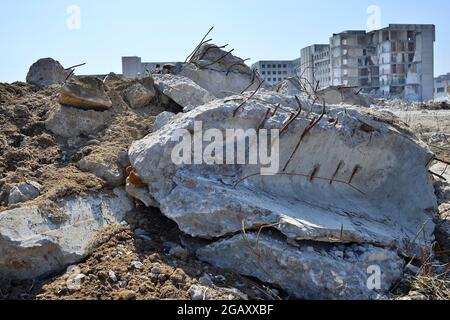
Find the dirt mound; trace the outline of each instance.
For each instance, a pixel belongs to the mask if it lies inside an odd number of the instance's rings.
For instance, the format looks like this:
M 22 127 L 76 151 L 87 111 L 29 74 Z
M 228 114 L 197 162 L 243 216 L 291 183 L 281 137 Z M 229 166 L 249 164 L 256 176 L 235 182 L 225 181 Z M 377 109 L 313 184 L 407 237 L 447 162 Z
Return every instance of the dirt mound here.
M 91 300 L 148 299 L 218 299 L 223 300 L 248 299 L 276 299 L 280 295 L 285 296 L 277 290 L 231 272 L 212 267 L 205 263 L 199 261 L 188 251 L 180 249 L 185 240 L 179 237 L 181 233 L 173 222 L 165 218 L 155 209 L 147 209 L 141 208 L 128 217 L 129 224 L 107 228 L 100 234 L 92 245 L 96 248 L 91 256 L 85 261 L 75 266 L 70 266 L 67 272 L 50 279 L 39 281 L 4 281 L 0 285 L 2 289 L 3 298 L 12 299 L 53 299 L 60 300 L 87 299 Z

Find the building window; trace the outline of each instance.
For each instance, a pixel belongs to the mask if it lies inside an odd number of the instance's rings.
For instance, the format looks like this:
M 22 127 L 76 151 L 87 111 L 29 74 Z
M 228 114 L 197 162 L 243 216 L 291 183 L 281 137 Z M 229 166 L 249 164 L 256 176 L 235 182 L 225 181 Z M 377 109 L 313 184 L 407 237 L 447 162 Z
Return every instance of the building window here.
M 274 64 L 273 63 L 272 68 L 276 68 L 276 65 Z
M 282 80 L 282 78 L 278 78 L 278 81 L 281 82 Z
M 270 75 L 271 75 L 271 71 L 268 71 L 267 74 Z
M 281 68 L 283 66 L 280 64 L 278 64 L 278 68 Z
M 267 73 L 264 71 L 262 71 L 262 75 L 265 75 Z
M 262 64 L 262 68 L 266 68 L 266 65 L 264 64 Z
M 287 68 L 287 64 L 283 64 L 283 68 Z
M 287 74 L 287 71 L 283 71 L 283 74 Z
M 282 73 L 282 71 L 278 71 L 278 74 L 281 75 Z
M 267 81 L 270 82 L 271 82 L 271 78 L 267 78 Z

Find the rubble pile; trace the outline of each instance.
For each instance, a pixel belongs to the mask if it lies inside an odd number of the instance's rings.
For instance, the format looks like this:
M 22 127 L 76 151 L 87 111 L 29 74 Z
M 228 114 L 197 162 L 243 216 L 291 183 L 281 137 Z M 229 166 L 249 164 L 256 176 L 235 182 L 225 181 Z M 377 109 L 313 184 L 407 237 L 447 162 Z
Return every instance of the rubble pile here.
M 202 299 L 269 299 L 289 297 L 303 299 L 375 299 L 392 297 L 392 288 L 404 279 L 408 263 L 427 252 L 431 255 L 437 239 L 444 251 L 448 245 L 448 223 L 444 214 L 449 203 L 448 185 L 434 175 L 436 154 L 416 136 L 415 128 L 377 105 L 350 89 L 334 88 L 324 91 L 305 92 L 295 81 L 286 81 L 276 88 L 267 84 L 239 58 L 219 46 L 202 42 L 184 63 L 171 66 L 162 73 L 131 81 L 110 75 L 104 79 L 71 75 L 54 60 L 42 59 L 30 68 L 27 83 L 0 84 L 0 280 L 13 298 L 30 281 L 40 281 L 29 298 L 155 299 L 164 298 Z M 174 162 L 174 149 L 180 146 L 180 138 L 209 131 L 201 146 L 190 140 L 177 155 L 188 161 Z M 238 162 L 239 142 L 248 162 Z M 240 131 L 230 140 L 226 139 L 230 130 Z M 266 162 L 249 162 L 255 154 Z M 379 281 L 372 282 L 374 274 L 379 276 Z M 204 158 L 198 163 L 198 152 Z

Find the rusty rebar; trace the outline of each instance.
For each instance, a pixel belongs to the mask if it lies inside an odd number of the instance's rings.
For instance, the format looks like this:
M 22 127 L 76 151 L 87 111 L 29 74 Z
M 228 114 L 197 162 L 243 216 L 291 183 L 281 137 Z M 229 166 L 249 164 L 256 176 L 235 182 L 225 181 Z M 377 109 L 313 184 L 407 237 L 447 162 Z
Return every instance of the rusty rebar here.
M 249 61 L 251 59 L 249 58 L 245 59 L 241 62 L 238 62 L 231 65 L 230 66 L 227 70 L 227 71 L 226 75 L 228 76 L 231 71 L 232 68 L 236 66 L 241 65 L 245 67 L 247 67 L 247 65 L 245 65 L 245 61 Z
M 313 128 L 321 121 L 325 114 L 326 108 L 325 102 L 323 105 L 321 114 L 318 119 L 314 120 L 304 131 L 301 136 L 293 152 L 287 162 L 282 171 L 285 172 L 290 163 L 297 152 L 301 144 L 301 143 L 310 130 Z
M 227 56 L 231 54 L 235 49 L 233 49 L 229 51 L 216 60 L 206 65 L 201 65 L 200 67 L 203 69 L 211 66 L 219 62 Z
M 279 172 L 275 175 L 288 176 L 296 176 L 308 178 L 311 176 L 308 174 L 292 173 L 280 172 Z M 257 173 L 251 174 L 242 178 L 238 181 L 235 183 L 233 187 L 236 188 L 239 184 L 248 179 L 253 177 L 260 176 L 261 176 L 261 173 Z M 365 193 L 354 186 L 345 181 L 339 180 L 334 180 L 334 182 L 343 184 L 348 186 L 355 190 L 363 195 L 367 195 Z M 314 178 L 317 180 L 330 181 L 330 179 L 317 176 Z
M 430 170 L 427 171 L 434 176 L 435 176 L 445 181 L 447 181 L 447 179 L 443 176 L 434 172 Z
M 258 127 L 257 132 L 259 133 L 260 130 L 264 127 L 265 123 L 269 117 L 271 110 L 271 108 L 268 108 L 264 115 L 264 116 Z
M 199 44 L 195 47 L 194 51 L 186 58 L 185 63 L 187 63 L 190 57 L 193 57 L 198 50 L 205 42 L 204 42 L 207 37 L 211 32 L 214 28 L 214 26 L 213 25 L 210 29 L 202 39 Z M 208 41 L 208 42 L 212 40 L 212 39 Z
M 291 114 L 291 116 L 287 122 L 283 126 L 281 130 L 280 131 L 280 135 L 282 135 L 289 127 L 301 114 L 302 110 L 302 106 L 301 102 L 297 96 L 295 96 L 296 100 L 298 104 L 298 108 L 296 113 L 295 113 L 293 117 Z
M 330 185 L 332 184 L 337 175 L 344 164 L 344 162 L 342 161 L 340 161 L 330 181 Z
M 236 116 L 238 111 L 250 100 L 252 99 L 254 95 L 258 92 L 264 82 L 265 81 L 261 81 L 259 85 L 256 90 L 252 93 L 250 97 L 249 97 L 244 101 L 235 109 L 233 113 L 233 117 L 235 117 Z
M 66 72 L 68 70 L 75 69 L 82 66 L 86 65 L 86 63 L 80 63 L 82 64 L 75 65 L 68 68 L 65 68 Z

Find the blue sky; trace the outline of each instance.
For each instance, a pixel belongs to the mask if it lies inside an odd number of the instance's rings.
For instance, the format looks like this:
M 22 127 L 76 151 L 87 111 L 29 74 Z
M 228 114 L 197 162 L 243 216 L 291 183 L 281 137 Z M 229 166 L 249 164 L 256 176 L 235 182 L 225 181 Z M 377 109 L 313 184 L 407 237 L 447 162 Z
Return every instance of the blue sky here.
M 235 54 L 243 58 L 252 58 L 251 62 L 263 59 L 292 59 L 298 57 L 300 48 L 315 43 L 327 43 L 331 33 L 352 29 L 365 29 L 368 18 L 367 9 L 372 4 L 381 8 L 381 26 L 386 26 L 390 23 L 434 23 L 437 28 L 437 40 L 435 46 L 435 75 L 450 72 L 450 2 L 439 0 L 418 1 L 414 0 L 344 0 L 325 0 L 319 1 L 285 0 L 272 1 L 260 0 L 166 0 L 162 1 L 142 0 L 70 0 L 16 0 L 0 2 L 0 82 L 24 81 L 29 65 L 41 57 L 52 57 L 59 60 L 65 67 L 84 62 L 88 64 L 77 72 L 83 74 L 115 72 L 121 73 L 121 56 L 138 55 L 145 61 L 183 61 L 207 30 L 214 25 L 215 29 L 212 35 L 216 44 L 230 44 L 230 48 L 236 48 Z M 68 15 L 67 8 L 72 5 L 77 5 L 81 11 L 80 29 L 70 30 L 67 26 Z

